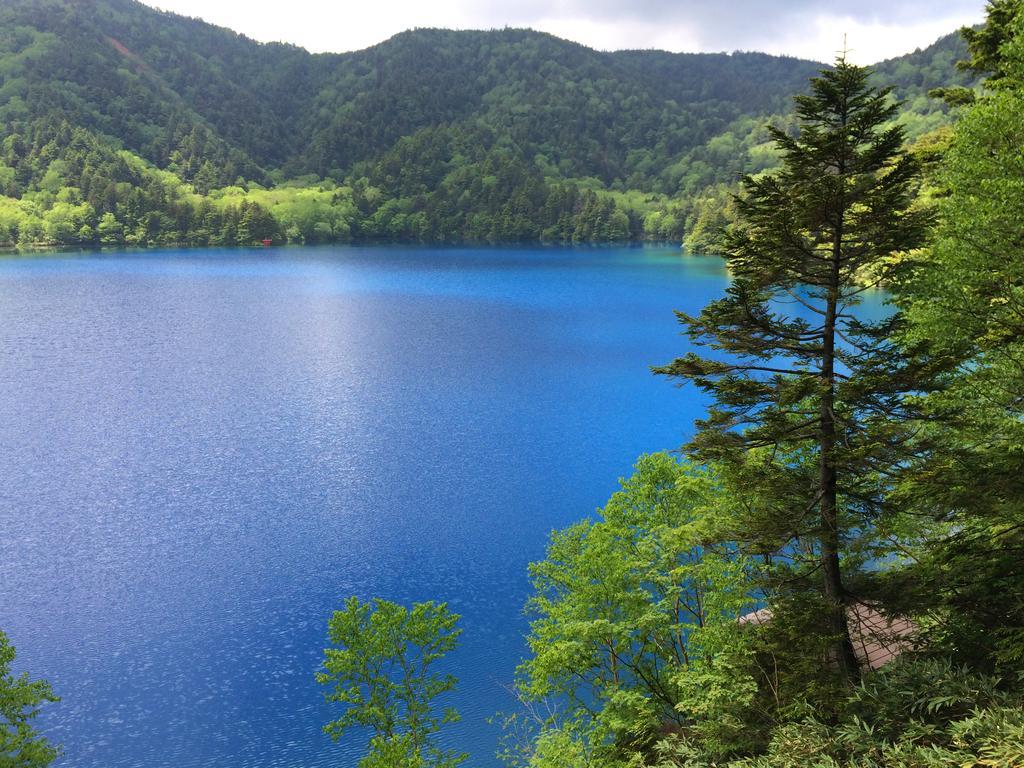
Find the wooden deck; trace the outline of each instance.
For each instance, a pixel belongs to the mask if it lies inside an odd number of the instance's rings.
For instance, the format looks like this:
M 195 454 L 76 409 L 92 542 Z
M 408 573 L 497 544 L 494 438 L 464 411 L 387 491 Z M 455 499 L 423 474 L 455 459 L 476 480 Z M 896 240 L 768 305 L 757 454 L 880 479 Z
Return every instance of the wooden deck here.
M 911 645 L 911 640 L 916 628 L 910 620 L 904 617 L 887 617 L 870 604 L 858 601 L 847 607 L 847 619 L 856 656 L 862 666 L 871 669 L 878 669 L 898 656 Z M 740 617 L 738 621 L 742 624 L 764 624 L 770 621 L 772 617 L 771 609 L 763 608 Z

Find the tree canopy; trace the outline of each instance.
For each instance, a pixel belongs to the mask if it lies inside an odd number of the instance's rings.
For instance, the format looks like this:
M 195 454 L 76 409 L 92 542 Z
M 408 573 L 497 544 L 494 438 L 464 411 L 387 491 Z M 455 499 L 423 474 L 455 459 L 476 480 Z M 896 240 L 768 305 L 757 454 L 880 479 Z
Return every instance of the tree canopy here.
M 28 673 L 15 674 L 11 667 L 16 655 L 15 650 L 4 632 L 0 631 L 0 765 L 12 768 L 43 768 L 51 764 L 61 752 L 35 729 L 33 722 L 43 705 L 59 701 L 46 681 L 30 679 Z
M 887 91 L 871 88 L 866 70 L 839 59 L 834 69 L 811 81 L 811 94 L 797 97 L 798 135 L 773 132 L 784 162 L 779 172 L 743 179 L 743 194 L 736 199 L 738 221 L 721 242 L 733 279 L 725 297 L 708 305 L 699 316 L 679 315 L 694 343 L 727 353 L 727 357 L 702 357 L 694 352 L 657 371 L 693 381 L 716 398 L 691 445 L 697 457 L 722 462 L 769 498 L 786 498 L 775 515 L 750 527 L 770 532 L 757 542 L 779 552 L 809 539 L 826 597 L 841 671 L 849 681 L 857 680 L 857 667 L 846 621 L 847 591 L 840 561 L 844 544 L 856 533 L 862 536 L 880 511 L 879 475 L 900 463 L 891 446 L 900 441 L 894 425 L 906 417 L 899 395 L 920 385 L 892 338 L 901 322 L 899 314 L 871 323 L 855 315 L 866 269 L 884 280 L 890 259 L 923 245 L 927 216 L 914 208 L 917 166 L 903 150 L 905 130 L 890 123 L 897 110 Z
M 367 753 L 360 761 L 361 768 L 451 768 L 463 762 L 466 756 L 438 747 L 434 736 L 445 724 L 457 721 L 458 713 L 451 709 L 434 712 L 434 700 L 455 686 L 455 677 L 434 671 L 437 663 L 456 646 L 461 630 L 457 629 L 458 616 L 449 612 L 445 604 L 419 603 L 409 608 L 380 599 L 364 603 L 353 597 L 329 619 L 329 636 L 333 646 L 325 649 L 323 669 L 317 676 L 318 682 L 329 687 L 326 700 L 345 706 L 342 714 L 323 728 L 336 741 L 354 727 L 367 728 L 371 734 Z

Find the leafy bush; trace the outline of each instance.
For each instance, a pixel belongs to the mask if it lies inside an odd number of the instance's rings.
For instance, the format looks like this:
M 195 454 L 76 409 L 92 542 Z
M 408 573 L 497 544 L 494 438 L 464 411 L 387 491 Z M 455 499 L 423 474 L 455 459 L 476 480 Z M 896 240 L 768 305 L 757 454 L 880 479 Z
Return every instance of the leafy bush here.
M 841 717 L 833 723 L 812 716 L 776 727 L 764 755 L 731 761 L 717 761 L 686 738 L 669 739 L 661 743 L 656 768 L 711 768 L 716 765 L 731 768 L 947 768 L 951 766 L 986 768 L 1013 768 L 1024 764 L 1024 695 L 1007 689 L 999 679 L 951 665 L 948 661 L 903 658 L 866 677 L 843 703 Z

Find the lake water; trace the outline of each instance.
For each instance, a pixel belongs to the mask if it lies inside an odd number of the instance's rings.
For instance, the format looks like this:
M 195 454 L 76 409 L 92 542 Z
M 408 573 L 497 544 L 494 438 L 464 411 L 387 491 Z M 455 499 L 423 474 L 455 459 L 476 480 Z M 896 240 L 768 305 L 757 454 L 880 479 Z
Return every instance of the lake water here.
M 687 351 L 672 309 L 696 311 L 727 285 L 720 260 L 682 256 L 675 248 L 415 248 L 370 247 L 66 254 L 0 260 L 0 622 L 19 651 L 17 668 L 51 680 L 63 701 L 48 708 L 39 722 L 66 751 L 59 764 L 69 768 L 354 767 L 364 745 L 356 739 L 335 744 L 320 732 L 322 724 L 336 714 L 315 682 L 330 613 L 349 595 L 403 601 L 442 599 L 463 616 L 463 642 L 448 664 L 461 683 L 449 700 L 464 716 L 444 741 L 471 752 L 470 766 L 492 766 L 499 731 L 487 719 L 515 704 L 505 689 L 524 650 L 526 564 L 542 557 L 548 532 L 594 512 L 641 453 L 680 446 L 704 406 L 697 394 L 650 374 L 649 368 Z

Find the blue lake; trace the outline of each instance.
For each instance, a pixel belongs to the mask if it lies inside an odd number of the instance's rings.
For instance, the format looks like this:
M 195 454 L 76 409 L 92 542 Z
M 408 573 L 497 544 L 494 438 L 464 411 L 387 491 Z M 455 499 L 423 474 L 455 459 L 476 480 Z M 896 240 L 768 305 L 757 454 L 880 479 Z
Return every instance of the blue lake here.
M 449 700 L 464 715 L 445 741 L 471 752 L 470 766 L 493 766 L 499 730 L 488 718 L 515 705 L 506 688 L 525 649 L 526 564 L 542 557 L 548 532 L 590 514 L 605 501 L 640 453 L 681 446 L 704 406 L 700 397 L 648 372 L 688 349 L 672 310 L 697 311 L 728 282 L 720 260 L 682 256 L 676 248 L 443 248 L 349 247 L 67 254 L 0 260 L 0 621 L 19 652 L 17 667 L 52 681 L 63 702 L 48 708 L 40 724 L 66 751 L 58 765 L 76 768 L 139 768 L 355 766 L 363 741 L 330 742 L 320 727 L 336 714 L 315 682 L 330 613 L 350 594 L 401 601 L 442 600 L 463 616 L 463 642 L 448 664 L 461 683 Z

